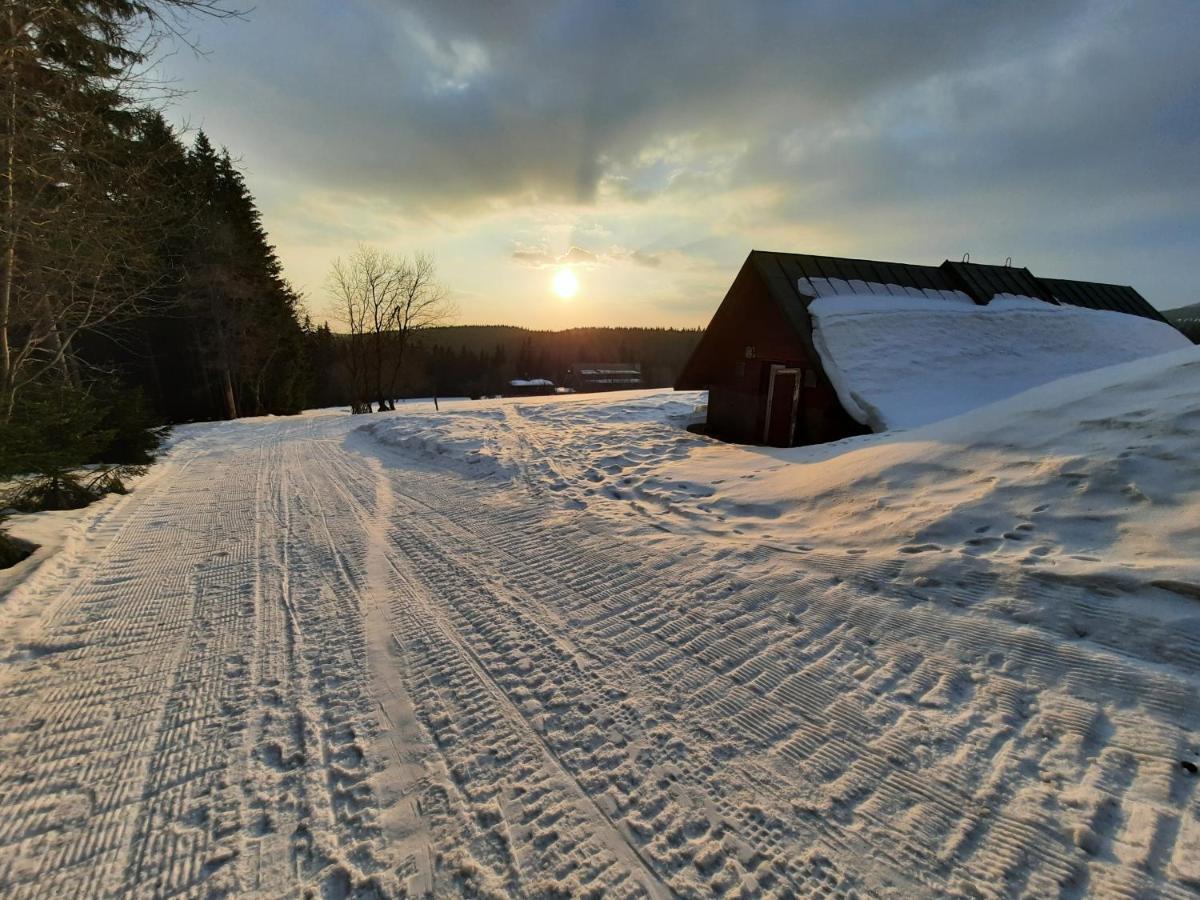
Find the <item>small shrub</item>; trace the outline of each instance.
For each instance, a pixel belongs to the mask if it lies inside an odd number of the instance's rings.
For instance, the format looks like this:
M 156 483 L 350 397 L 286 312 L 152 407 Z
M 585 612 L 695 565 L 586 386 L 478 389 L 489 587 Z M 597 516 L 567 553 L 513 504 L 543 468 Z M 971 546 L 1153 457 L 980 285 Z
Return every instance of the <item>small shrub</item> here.
M 123 465 L 110 468 L 94 474 L 92 478 L 86 482 L 86 487 L 99 497 L 112 493 L 123 495 L 129 492 L 124 480 L 144 473 L 147 467 Z
M 4 529 L 2 520 L 0 520 L 0 569 L 11 567 L 26 558 L 37 549 L 37 545 L 32 543 L 12 536 Z
M 109 493 L 127 493 L 126 479 L 144 472 L 162 443 L 166 429 L 157 426 L 139 391 L 127 389 L 114 380 L 97 378 L 81 389 L 67 384 L 34 384 L 25 390 L 12 416 L 0 425 L 0 480 L 11 479 L 11 487 L 0 503 L 24 512 L 81 508 Z
M 19 480 L 9 496 L 8 505 L 19 512 L 36 512 L 44 510 L 67 510 L 85 507 L 101 495 L 68 473 L 50 473 Z
M 113 381 L 98 379 L 82 390 L 66 385 L 34 385 L 26 390 L 8 422 L 0 423 L 0 477 L 36 474 L 54 476 L 90 465 L 144 466 L 152 462 L 165 434 L 165 429 L 158 426 L 138 390 L 125 388 Z

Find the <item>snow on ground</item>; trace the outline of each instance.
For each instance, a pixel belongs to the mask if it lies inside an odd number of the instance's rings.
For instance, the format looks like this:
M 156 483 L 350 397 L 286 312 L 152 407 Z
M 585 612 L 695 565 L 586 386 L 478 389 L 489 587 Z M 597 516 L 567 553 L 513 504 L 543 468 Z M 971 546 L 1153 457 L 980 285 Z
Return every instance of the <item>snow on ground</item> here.
M 1200 887 L 1200 778 L 1200 620 L 1200 351 L 1189 350 L 1058 382 L 936 426 L 787 451 L 722 445 L 684 431 L 703 395 L 653 392 L 462 403 L 437 413 L 426 403 L 371 417 L 330 414 L 182 427 L 168 457 L 132 495 L 114 500 L 0 604 L 0 892 L 7 896 L 263 894 L 494 896 L 1193 896 Z
M 1121 313 L 1053 305 L 1031 298 L 1000 296 L 984 307 L 964 297 L 851 295 L 818 297 L 809 308 L 814 321 L 814 344 L 846 410 L 858 421 L 878 431 L 926 425 L 999 400 L 1055 379 L 1191 346 L 1184 336 L 1165 323 Z

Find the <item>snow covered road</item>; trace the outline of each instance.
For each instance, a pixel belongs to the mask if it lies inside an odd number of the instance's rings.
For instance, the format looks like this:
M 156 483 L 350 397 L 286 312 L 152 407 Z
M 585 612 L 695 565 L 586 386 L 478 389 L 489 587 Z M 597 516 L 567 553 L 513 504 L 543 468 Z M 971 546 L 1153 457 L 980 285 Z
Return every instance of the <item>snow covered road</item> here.
M 1141 626 L 1117 587 L 1007 567 L 963 565 L 955 583 L 913 573 L 922 553 L 790 547 L 744 535 L 701 539 L 645 516 L 621 522 L 564 504 L 543 468 L 548 453 L 514 406 L 500 420 L 529 462 L 518 477 L 478 476 L 354 429 L 364 420 L 336 414 L 188 427 L 140 489 L 92 515 L 60 554 L 6 600 L 0 646 L 0 889 L 5 896 L 413 895 L 778 896 L 1058 895 L 1193 896 L 1200 883 L 1200 791 L 1180 761 L 1197 750 L 1199 645 L 1194 619 L 1152 648 L 1113 646 L 1112 636 Z M 1010 597 L 1059 606 L 1091 629 L 1067 637 L 1001 602 Z

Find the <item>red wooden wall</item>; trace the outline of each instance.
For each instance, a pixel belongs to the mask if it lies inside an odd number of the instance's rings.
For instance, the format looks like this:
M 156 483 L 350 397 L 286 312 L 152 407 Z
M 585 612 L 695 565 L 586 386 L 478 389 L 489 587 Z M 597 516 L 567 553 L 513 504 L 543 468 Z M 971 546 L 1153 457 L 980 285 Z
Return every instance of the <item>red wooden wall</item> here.
M 739 273 L 676 385 L 682 389 L 708 389 L 708 432 L 714 436 L 739 443 L 760 444 L 763 440 L 770 366 L 774 363 L 802 369 L 805 386 L 800 393 L 796 443 L 820 443 L 862 432 L 862 428 L 845 413 L 821 367 L 820 359 L 810 359 L 802 338 L 769 295 L 767 287 L 756 267 L 748 261 Z

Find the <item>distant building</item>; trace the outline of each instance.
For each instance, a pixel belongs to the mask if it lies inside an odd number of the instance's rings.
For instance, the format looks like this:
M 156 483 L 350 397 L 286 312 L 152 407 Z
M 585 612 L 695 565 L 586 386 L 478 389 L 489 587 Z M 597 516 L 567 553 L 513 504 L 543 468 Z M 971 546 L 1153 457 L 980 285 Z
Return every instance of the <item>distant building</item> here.
M 591 392 L 635 389 L 643 387 L 644 383 L 640 363 L 597 363 L 585 362 L 574 364 L 569 370 L 568 379 L 572 388 L 578 392 Z
M 505 396 L 533 396 L 554 394 L 556 390 L 555 383 L 551 380 L 540 378 L 532 379 L 514 379 L 508 382 L 506 387 Z
M 997 297 L 1114 311 L 1164 322 L 1164 317 L 1131 287 L 1036 277 L 1026 268 L 947 261 L 938 266 L 925 266 L 752 250 L 674 386 L 680 390 L 708 390 L 707 431 L 711 434 L 734 442 L 783 446 L 826 442 L 869 431 L 846 410 L 816 345 L 809 307 L 818 297 L 878 295 L 881 302 L 918 297 L 983 307 Z

